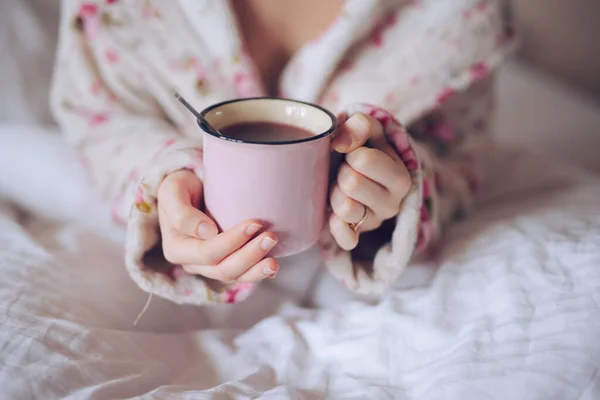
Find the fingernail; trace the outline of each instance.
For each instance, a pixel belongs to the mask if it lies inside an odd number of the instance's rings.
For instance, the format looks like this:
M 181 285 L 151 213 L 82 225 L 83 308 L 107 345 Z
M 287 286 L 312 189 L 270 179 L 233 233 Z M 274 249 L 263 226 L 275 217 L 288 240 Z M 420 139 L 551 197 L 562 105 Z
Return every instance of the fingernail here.
M 277 271 L 278 270 L 273 270 L 273 269 L 269 267 L 265 267 L 263 270 L 264 275 L 267 275 L 269 277 L 276 275 Z
M 277 272 L 274 273 L 268 276 L 269 279 L 274 279 L 276 277 L 277 273 Z
M 350 118 L 347 120 L 346 125 L 353 130 L 358 131 L 364 132 L 368 132 L 369 128 L 369 121 L 365 116 L 365 115 L 359 113 L 354 115 Z
M 197 232 L 198 236 L 203 239 L 209 239 L 213 237 L 216 229 L 217 228 L 213 225 L 208 223 L 201 223 L 198 227 Z
M 349 134 L 345 133 L 341 133 L 338 137 L 335 138 L 335 148 L 338 152 L 342 152 L 348 148 L 352 145 L 352 138 Z
M 267 236 L 261 242 L 261 248 L 266 251 L 267 251 L 273 248 L 277 243 L 277 241 Z
M 251 223 L 246 229 L 245 233 L 249 236 L 251 236 L 258 232 L 262 227 L 262 225 L 255 223 Z

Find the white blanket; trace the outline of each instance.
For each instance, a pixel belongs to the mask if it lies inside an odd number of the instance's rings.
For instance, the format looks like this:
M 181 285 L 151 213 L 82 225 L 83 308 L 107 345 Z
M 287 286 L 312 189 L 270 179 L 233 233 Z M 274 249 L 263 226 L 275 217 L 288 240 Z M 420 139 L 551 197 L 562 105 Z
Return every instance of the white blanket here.
M 121 247 L 73 226 L 44 232 L 34 225 L 36 239 L 6 209 L 0 218 L 0 267 L 4 275 L 0 287 L 0 389 L 4 398 L 127 398 L 145 395 L 154 398 L 281 398 L 458 399 L 596 399 L 600 397 L 600 211 L 600 186 L 597 179 L 574 173 L 552 162 L 505 154 L 499 158 L 495 189 L 472 217 L 451 230 L 436 262 L 413 267 L 413 271 L 437 271 L 426 286 L 395 290 L 376 304 L 347 302 L 321 310 L 305 310 L 289 303 L 267 318 L 262 317 L 288 298 L 269 287 L 241 307 L 247 323 L 259 322 L 248 329 L 201 329 L 216 323 L 200 308 L 174 306 L 154 298 L 139 328 L 131 324 L 146 299 L 128 280 L 122 268 Z M 231 309 L 212 310 L 229 314 Z
M 148 298 L 129 280 L 124 270 L 118 234 L 106 236 L 107 210 L 86 187 L 70 153 L 52 136 L 41 136 L 39 129 L 0 125 L 0 192 L 32 211 L 62 220 L 83 219 L 84 228 L 73 223 L 52 225 L 16 212 L 14 207 L 0 204 L 0 398 L 84 398 L 107 399 L 139 397 L 156 398 L 228 398 L 511 399 L 600 399 L 600 179 L 564 166 L 556 159 L 564 158 L 600 172 L 596 148 L 600 137 L 600 108 L 512 66 L 506 70 L 500 90 L 501 130 L 511 135 L 499 139 L 530 148 L 536 146 L 556 152 L 554 156 L 533 157 L 519 153 L 498 153 L 491 191 L 472 217 L 450 230 L 436 260 L 410 267 L 393 291 L 379 301 L 360 299 L 350 302 L 346 291 L 323 275 L 317 282 L 306 279 L 319 267 L 310 253 L 286 262 L 282 272 L 244 304 L 206 309 L 176 306 L 155 297 L 137 327 L 132 323 Z M 309 310 L 298 306 L 308 295 L 323 308 Z M 21 157 L 26 146 L 29 156 L 39 150 L 33 160 Z

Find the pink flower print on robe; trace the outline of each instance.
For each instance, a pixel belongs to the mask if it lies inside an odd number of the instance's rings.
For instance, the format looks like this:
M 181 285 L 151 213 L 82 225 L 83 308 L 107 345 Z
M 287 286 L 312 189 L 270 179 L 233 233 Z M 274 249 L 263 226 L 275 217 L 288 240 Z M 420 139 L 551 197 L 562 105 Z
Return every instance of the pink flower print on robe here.
M 480 63 L 473 64 L 470 68 L 471 77 L 474 82 L 481 80 L 487 76 L 490 72 L 488 65 L 484 62 L 478 62 Z
M 230 304 L 235 303 L 241 301 L 245 299 L 250 295 L 254 288 L 254 284 L 246 282 L 238 283 L 224 293 L 224 301 Z
M 109 64 L 114 64 L 118 62 L 119 61 L 119 57 L 118 53 L 114 50 L 106 50 L 105 54 L 106 60 L 107 60 Z
M 255 79 L 247 73 L 243 72 L 236 73 L 234 80 L 234 85 L 237 97 L 242 98 L 255 97 L 261 95 L 261 91 Z
M 438 105 L 440 105 L 444 103 L 450 98 L 456 94 L 455 90 L 451 88 L 444 88 L 438 95 L 436 100 Z
M 79 15 L 83 18 L 90 18 L 97 17 L 98 15 L 99 9 L 97 5 L 93 3 L 89 2 L 87 2 L 82 4 L 80 8 Z
M 432 128 L 431 133 L 433 137 L 444 143 L 448 143 L 453 141 L 456 136 L 456 131 L 455 127 L 451 124 L 447 122 L 443 122 L 438 123 Z
M 108 122 L 109 119 L 107 114 L 105 113 L 97 113 L 91 115 L 88 120 L 88 124 L 90 128 L 95 128 Z
M 147 0 L 145 0 L 143 6 L 141 10 L 141 14 L 143 19 L 147 20 L 155 18 L 160 18 L 160 13 L 159 11 L 151 1 Z
M 95 80 L 90 87 L 90 93 L 95 96 L 99 95 L 101 93 L 102 87 L 102 82 L 99 80 Z
M 396 24 L 397 20 L 397 13 L 392 13 L 386 18 L 376 27 L 371 35 L 371 41 L 375 47 L 380 47 L 383 45 L 383 34 L 386 29 Z
M 81 6 L 75 20 L 75 28 L 81 31 L 85 34 L 87 38 L 92 39 L 96 37 L 100 29 L 101 23 L 102 23 L 98 5 L 90 2 L 84 2 Z

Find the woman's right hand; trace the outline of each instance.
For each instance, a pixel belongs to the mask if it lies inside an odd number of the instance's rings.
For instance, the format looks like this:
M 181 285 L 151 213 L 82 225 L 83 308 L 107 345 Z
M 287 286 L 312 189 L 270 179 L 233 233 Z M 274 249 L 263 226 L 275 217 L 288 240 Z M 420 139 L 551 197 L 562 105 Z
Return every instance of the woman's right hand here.
M 259 281 L 267 277 L 274 278 L 279 268 L 278 262 L 273 258 L 265 258 L 268 253 L 277 243 L 278 237 L 269 231 L 255 236 L 263 227 L 257 220 L 245 221 L 224 232 L 219 233 L 216 224 L 205 214 L 195 207 L 201 203 L 203 185 L 195 174 L 188 170 L 180 170 L 167 175 L 158 189 L 158 210 L 163 252 L 168 262 L 175 264 L 180 264 L 187 273 L 200 275 L 212 279 L 225 282 L 250 282 Z

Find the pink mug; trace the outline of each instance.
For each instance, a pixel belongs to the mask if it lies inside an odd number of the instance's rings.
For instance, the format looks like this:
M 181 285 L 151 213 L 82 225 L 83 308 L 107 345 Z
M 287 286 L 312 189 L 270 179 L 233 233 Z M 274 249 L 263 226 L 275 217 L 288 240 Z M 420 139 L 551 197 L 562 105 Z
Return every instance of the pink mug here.
M 235 139 L 224 136 L 199 122 L 204 132 L 204 195 L 206 210 L 222 230 L 228 229 L 247 219 L 258 219 L 264 224 L 264 228 L 278 235 L 279 241 L 269 256 L 282 257 L 297 254 L 313 246 L 317 241 L 325 223 L 332 137 L 338 122 L 332 113 L 316 105 L 292 100 L 272 98 L 250 98 L 222 102 L 200 112 L 217 131 L 236 124 L 256 122 L 282 124 L 298 127 L 310 132 L 312 136 L 294 140 L 261 142 Z

